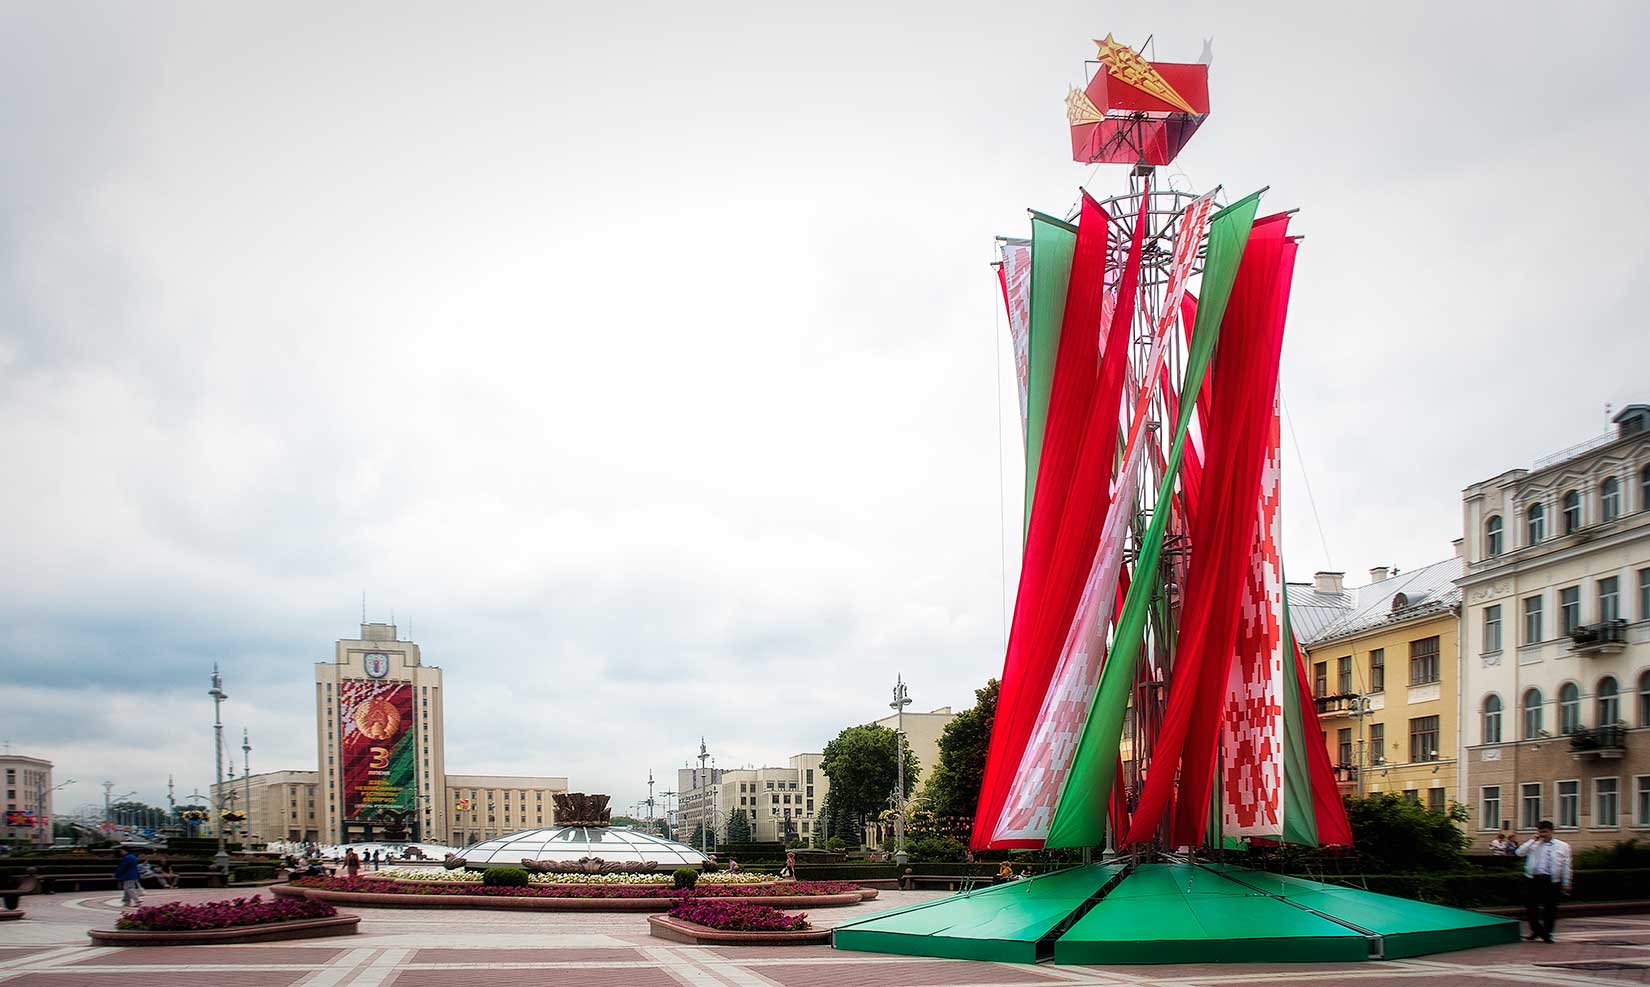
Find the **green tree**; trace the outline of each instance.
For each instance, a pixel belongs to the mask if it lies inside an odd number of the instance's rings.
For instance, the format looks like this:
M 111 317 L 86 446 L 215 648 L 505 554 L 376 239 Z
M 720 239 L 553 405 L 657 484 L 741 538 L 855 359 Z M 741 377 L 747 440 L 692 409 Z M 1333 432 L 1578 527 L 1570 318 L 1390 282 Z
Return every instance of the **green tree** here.
M 1344 801 L 1356 848 L 1365 873 L 1435 872 L 1447 873 L 1465 866 L 1464 852 L 1470 840 L 1459 826 L 1468 819 L 1466 808 L 1453 803 L 1447 812 L 1439 812 L 1395 793 L 1376 793 L 1363 798 L 1348 797 Z
M 851 817 L 857 825 L 856 834 L 863 831 L 865 819 L 886 809 L 897 784 L 898 770 L 897 753 L 904 757 L 904 795 L 909 797 L 919 780 L 920 766 L 915 756 L 894 730 L 876 724 L 848 727 L 824 747 L 821 767 L 830 781 L 828 808 L 833 817 L 830 832 L 841 832 L 849 827 L 840 825 Z
M 749 843 L 753 838 L 749 820 L 744 811 L 739 809 L 734 809 L 730 813 L 726 831 L 726 843 Z
M 971 817 L 976 810 L 999 696 L 999 681 L 993 677 L 981 688 L 976 690 L 976 702 L 973 707 L 959 714 L 945 726 L 938 742 L 938 758 L 924 791 L 930 812 L 939 817 Z

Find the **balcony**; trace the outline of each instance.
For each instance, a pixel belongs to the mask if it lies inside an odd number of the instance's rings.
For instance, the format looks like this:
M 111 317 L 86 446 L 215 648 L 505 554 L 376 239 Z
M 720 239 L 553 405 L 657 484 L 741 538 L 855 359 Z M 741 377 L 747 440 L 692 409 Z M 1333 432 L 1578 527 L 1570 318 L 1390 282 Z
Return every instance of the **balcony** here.
M 1320 717 L 1343 716 L 1358 715 L 1360 694 L 1350 692 L 1314 697 L 1314 704 Z
M 1569 734 L 1572 756 L 1578 759 L 1586 757 L 1597 757 L 1603 759 L 1621 759 L 1626 751 L 1626 737 L 1627 729 L 1624 723 L 1618 722 L 1593 728 L 1581 727 Z
M 1570 634 L 1571 642 L 1570 650 L 1572 654 L 1607 655 L 1619 653 L 1625 648 L 1627 620 L 1615 619 L 1588 625 L 1577 626 Z

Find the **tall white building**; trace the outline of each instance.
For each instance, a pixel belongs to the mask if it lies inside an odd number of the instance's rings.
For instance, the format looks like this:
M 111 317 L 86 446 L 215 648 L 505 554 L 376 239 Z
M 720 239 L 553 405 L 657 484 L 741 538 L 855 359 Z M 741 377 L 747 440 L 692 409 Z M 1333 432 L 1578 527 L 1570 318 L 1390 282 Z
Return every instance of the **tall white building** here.
M 6 840 L 51 843 L 52 795 L 52 761 L 9 753 L 0 755 L 0 769 L 4 778 L 4 816 L 0 818 L 0 833 Z
M 1459 800 L 1473 811 L 1469 830 L 1481 845 L 1503 830 L 1528 834 L 1541 819 L 1553 819 L 1566 840 L 1579 847 L 1611 844 L 1650 831 L 1650 404 L 1623 409 L 1612 432 L 1548 456 L 1527 469 L 1515 469 L 1468 487 L 1463 494 L 1464 547 L 1461 715 L 1463 753 Z

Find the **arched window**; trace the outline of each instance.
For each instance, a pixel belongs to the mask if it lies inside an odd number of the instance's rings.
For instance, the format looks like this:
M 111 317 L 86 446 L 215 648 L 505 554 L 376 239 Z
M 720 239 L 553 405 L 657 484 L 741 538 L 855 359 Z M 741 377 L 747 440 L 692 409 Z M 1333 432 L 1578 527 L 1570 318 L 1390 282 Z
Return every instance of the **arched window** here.
M 1482 744 L 1499 744 L 1502 739 L 1502 702 L 1498 696 L 1492 693 L 1485 697 L 1483 704 L 1482 721 Z
M 1503 523 L 1500 515 L 1491 515 L 1485 523 L 1485 534 L 1486 542 L 1485 557 L 1490 558 L 1498 556 L 1502 553 Z
M 1616 477 L 1609 477 L 1601 484 L 1601 517 L 1604 522 L 1614 521 L 1621 514 L 1621 506 L 1620 485 Z
M 1617 680 L 1612 676 L 1605 676 L 1599 680 L 1596 691 L 1596 725 L 1602 727 L 1612 724 L 1620 720 L 1620 702 Z
M 1650 670 L 1641 673 L 1638 680 L 1638 727 L 1650 727 Z
M 1523 700 L 1523 739 L 1528 740 L 1538 739 L 1543 731 L 1543 697 L 1539 689 L 1531 688 L 1524 693 Z
M 1527 525 L 1527 543 L 1533 545 L 1542 542 L 1545 536 L 1545 521 L 1544 506 L 1540 503 L 1534 503 L 1526 511 Z
M 1567 682 L 1560 688 L 1558 698 L 1560 734 L 1571 734 L 1580 729 L 1580 700 L 1579 690 L 1575 683 Z
M 1582 527 L 1581 506 L 1581 499 L 1579 493 L 1573 489 L 1565 493 L 1562 498 L 1562 517 L 1563 533 L 1570 534 Z

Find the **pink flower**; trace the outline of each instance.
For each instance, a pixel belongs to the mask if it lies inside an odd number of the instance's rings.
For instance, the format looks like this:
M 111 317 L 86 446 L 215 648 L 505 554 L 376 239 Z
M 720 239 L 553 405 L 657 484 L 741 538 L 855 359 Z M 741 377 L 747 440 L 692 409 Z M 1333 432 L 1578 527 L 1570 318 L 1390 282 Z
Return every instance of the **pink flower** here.
M 331 917 L 338 913 L 329 903 L 298 898 L 275 898 L 267 901 L 260 896 L 199 904 L 177 902 L 137 909 L 122 916 L 115 925 L 120 929 L 159 931 L 201 930 L 240 926 L 266 924 L 304 919 Z

